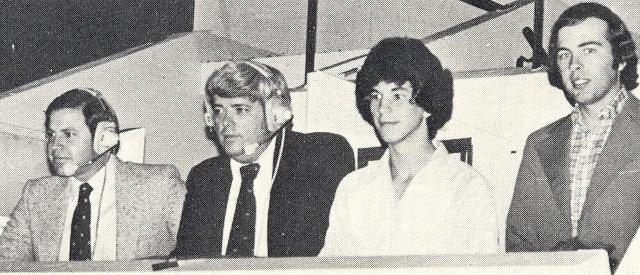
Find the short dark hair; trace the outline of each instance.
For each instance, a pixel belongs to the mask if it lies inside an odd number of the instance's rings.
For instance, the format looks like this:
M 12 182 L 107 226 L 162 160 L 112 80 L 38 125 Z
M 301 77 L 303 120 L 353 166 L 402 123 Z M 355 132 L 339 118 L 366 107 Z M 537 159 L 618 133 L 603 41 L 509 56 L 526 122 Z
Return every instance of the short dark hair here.
M 634 89 L 638 86 L 637 79 L 638 78 L 637 67 L 638 58 L 635 49 L 636 46 L 628 29 L 619 16 L 612 12 L 609 8 L 597 3 L 580 3 L 569 8 L 563 12 L 555 23 L 552 29 L 549 44 L 549 63 L 548 78 L 551 85 L 560 89 L 565 90 L 562 80 L 561 75 L 559 74 L 556 57 L 558 52 L 558 34 L 561 28 L 568 26 L 573 26 L 581 23 L 588 18 L 596 18 L 604 21 L 608 24 L 607 39 L 612 47 L 612 53 L 614 60 L 614 69 L 620 64 L 627 63 L 620 75 L 621 84 L 629 91 Z
M 452 114 L 453 80 L 451 72 L 443 68 L 438 58 L 430 52 L 423 42 L 417 39 L 402 37 L 393 37 L 384 39 L 371 49 L 356 77 L 356 87 L 355 91 L 357 108 L 364 120 L 373 126 L 373 121 L 369 103 L 367 99 L 374 86 L 381 82 L 394 83 L 400 86 L 408 81 L 413 89 L 415 103 L 431 115 L 427 120 L 430 141 L 436 136 L 438 130 L 448 122 Z
M 93 138 L 94 137 L 98 123 L 105 121 L 113 122 L 115 125 L 116 131 L 119 132 L 119 123 L 116 115 L 114 111 L 105 99 L 102 97 L 100 92 L 91 88 L 77 88 L 70 90 L 57 97 L 50 103 L 45 111 L 45 127 L 49 129 L 51 114 L 55 111 L 68 108 L 81 110 L 85 118 L 85 123 L 88 127 Z M 113 152 L 117 153 L 119 149 L 119 144 L 114 147 Z

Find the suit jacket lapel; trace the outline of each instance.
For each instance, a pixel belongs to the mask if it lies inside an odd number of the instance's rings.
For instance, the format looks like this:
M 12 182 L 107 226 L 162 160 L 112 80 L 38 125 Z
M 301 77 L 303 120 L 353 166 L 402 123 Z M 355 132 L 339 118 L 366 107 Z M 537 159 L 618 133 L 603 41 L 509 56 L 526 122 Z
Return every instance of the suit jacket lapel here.
M 572 124 L 570 116 L 566 116 L 555 128 L 550 131 L 550 135 L 538 144 L 537 149 L 540 159 L 542 167 L 558 206 L 563 213 L 563 216 L 568 218 L 570 214 L 570 201 L 569 170 L 570 160 L 569 155 Z
M 284 143 L 284 147 L 279 166 L 278 171 L 275 171 L 275 168 L 281 144 L 281 134 L 277 135 L 276 140 L 276 144 L 274 152 L 274 173 L 277 173 L 273 184 L 271 188 L 268 215 L 268 226 L 267 230 L 268 248 L 268 256 L 272 257 L 278 255 L 284 255 L 287 253 L 282 251 L 292 247 L 285 245 L 284 240 L 292 237 L 283 232 L 283 228 L 287 228 L 287 223 L 295 218 L 287 216 L 292 209 L 291 202 L 292 204 L 291 190 L 287 185 L 292 182 L 290 176 L 296 174 L 290 171 L 296 167 L 295 154 L 294 152 L 296 144 L 291 140 L 295 138 L 291 130 L 287 129 Z
M 69 196 L 67 192 L 67 178 L 59 177 L 54 177 L 48 189 L 41 201 L 37 203 L 33 212 L 35 216 L 33 220 L 42 222 L 42 228 L 37 228 L 33 230 L 42 233 L 40 237 L 42 244 L 39 248 L 39 261 L 57 261 L 62 238 L 63 229 L 65 221 L 68 204 Z
M 139 200 L 137 196 L 141 194 L 139 180 L 128 168 L 125 163 L 113 156 L 114 164 L 114 181 L 116 189 L 116 204 L 117 208 L 116 221 L 117 225 L 116 252 L 116 257 L 118 260 L 135 258 L 135 254 L 137 249 L 138 235 L 138 224 L 140 217 L 137 215 L 139 206 Z
M 600 155 L 590 183 L 582 213 L 582 216 L 589 213 L 598 197 L 603 193 L 606 188 L 616 177 L 620 172 L 640 151 L 640 119 L 639 115 L 640 109 L 640 102 L 631 93 L 623 109 L 614 122 L 610 134 Z

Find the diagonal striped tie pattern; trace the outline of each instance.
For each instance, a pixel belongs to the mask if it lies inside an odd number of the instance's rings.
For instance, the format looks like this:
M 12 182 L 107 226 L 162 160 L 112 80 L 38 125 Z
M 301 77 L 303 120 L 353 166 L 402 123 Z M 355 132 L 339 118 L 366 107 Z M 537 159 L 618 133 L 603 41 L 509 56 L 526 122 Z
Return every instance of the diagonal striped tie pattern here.
M 69 260 L 74 261 L 84 261 L 91 260 L 91 238 L 90 234 L 91 210 L 91 205 L 89 197 L 93 189 L 88 183 L 82 183 L 80 187 L 77 205 L 74 212 L 71 225 Z
M 259 164 L 253 163 L 240 168 L 242 180 L 229 239 L 226 255 L 232 257 L 250 257 L 254 255 L 255 232 L 256 216 L 256 201 L 253 186 L 254 181 L 260 168 Z

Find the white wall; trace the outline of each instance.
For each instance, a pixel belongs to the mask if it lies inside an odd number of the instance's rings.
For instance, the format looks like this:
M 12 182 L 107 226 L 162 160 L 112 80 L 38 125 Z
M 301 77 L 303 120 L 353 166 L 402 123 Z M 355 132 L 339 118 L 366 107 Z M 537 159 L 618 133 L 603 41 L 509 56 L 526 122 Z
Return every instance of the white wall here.
M 121 128 L 145 127 L 147 135 L 146 139 L 145 158 L 147 163 L 169 163 L 177 165 L 184 178 L 191 167 L 200 161 L 216 153 L 215 148 L 204 136 L 201 111 L 201 93 L 197 92 L 200 75 L 200 65 L 196 57 L 194 46 L 196 35 L 192 34 L 169 40 L 145 49 L 100 64 L 65 76 L 47 83 L 17 92 L 0 100 L 0 122 L 42 131 L 44 127 L 44 109 L 55 97 L 68 90 L 81 85 L 99 89 L 114 108 L 121 123 Z
M 355 0 L 326 0 L 318 2 L 318 52 L 324 52 L 368 48 L 382 37 L 389 36 L 389 34 L 423 37 L 482 14 L 483 11 L 458 1 L 440 0 L 432 0 L 427 4 L 421 0 L 385 1 Z M 194 7 L 194 30 L 208 29 L 241 42 L 278 53 L 288 55 L 304 53 L 307 17 L 307 0 L 280 1 L 276 0 L 240 1 L 224 0 L 196 0 Z M 456 10 L 455 17 L 445 12 L 449 10 Z
M 2 192 L 0 192 L 0 216 L 7 216 L 14 208 L 21 195 L 21 191 L 26 179 L 40 177 L 49 173 L 48 171 L 45 150 L 44 136 L 42 132 L 35 131 L 15 126 L 0 123 L 0 185 Z M 0 222 L 0 227 L 4 225 Z

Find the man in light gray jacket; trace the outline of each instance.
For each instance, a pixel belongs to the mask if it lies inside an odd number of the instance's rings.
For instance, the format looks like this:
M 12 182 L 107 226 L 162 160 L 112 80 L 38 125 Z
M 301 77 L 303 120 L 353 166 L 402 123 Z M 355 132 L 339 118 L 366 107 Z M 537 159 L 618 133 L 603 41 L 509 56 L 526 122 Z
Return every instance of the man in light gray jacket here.
M 119 147 L 118 120 L 113 110 L 96 90 L 85 88 L 71 90 L 57 97 L 46 109 L 47 154 L 53 176 L 30 180 L 24 186 L 22 195 L 0 239 L 0 261 L 55 261 L 126 260 L 167 255 L 174 246 L 185 192 L 185 188 L 175 167 L 168 165 L 151 165 L 123 162 L 115 156 Z

